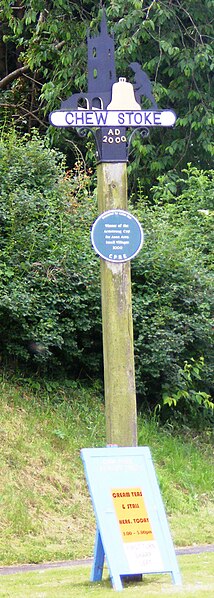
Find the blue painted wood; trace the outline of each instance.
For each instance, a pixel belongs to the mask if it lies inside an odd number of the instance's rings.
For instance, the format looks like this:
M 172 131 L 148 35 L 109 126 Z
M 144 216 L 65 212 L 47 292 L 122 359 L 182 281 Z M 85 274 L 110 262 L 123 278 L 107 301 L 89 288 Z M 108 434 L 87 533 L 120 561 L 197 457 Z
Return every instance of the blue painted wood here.
M 95 541 L 94 556 L 94 560 L 91 575 L 91 581 L 100 581 L 102 578 L 104 562 L 104 551 L 101 537 L 99 529 L 97 528 Z
M 110 448 L 82 449 L 81 454 L 94 508 L 98 529 L 95 547 L 94 567 L 92 573 L 94 581 L 102 579 L 103 560 L 105 556 L 113 587 L 119 591 L 123 588 L 121 576 L 151 573 L 170 573 L 175 584 L 180 585 L 181 579 L 174 548 L 154 468 L 150 451 L 148 447 L 112 447 Z M 126 544 L 122 535 L 112 496 L 112 489 L 127 489 L 127 492 L 136 487 L 141 488 L 154 540 L 141 542 L 136 541 Z M 148 560 L 146 556 L 146 550 L 148 554 Z

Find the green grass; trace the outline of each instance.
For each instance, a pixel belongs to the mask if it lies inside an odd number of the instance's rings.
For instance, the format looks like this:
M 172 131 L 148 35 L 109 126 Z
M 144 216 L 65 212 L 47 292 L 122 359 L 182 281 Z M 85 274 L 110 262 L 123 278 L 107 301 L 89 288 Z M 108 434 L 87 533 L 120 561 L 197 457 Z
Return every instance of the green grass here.
M 80 452 L 82 447 L 105 446 L 105 418 L 101 393 L 98 387 L 88 388 L 66 380 L 62 383 L 47 382 L 42 385 L 31 380 L 9 380 L 2 377 L 0 387 L 0 564 L 35 563 L 88 557 L 92 555 L 95 531 L 95 520 L 84 476 Z M 162 428 L 155 422 L 139 418 L 139 444 L 150 446 L 174 542 L 178 546 L 212 543 L 214 536 L 214 515 L 213 492 L 214 485 L 213 458 L 213 447 L 210 434 L 179 434 L 168 428 Z
M 1 576 L 0 598 L 85 598 L 85 596 L 97 598 L 109 598 L 114 595 L 106 568 L 102 582 L 96 583 L 90 582 L 90 571 L 89 567 L 78 567 L 67 569 L 43 570 L 29 573 Z M 198 555 L 180 556 L 178 560 L 182 576 L 183 585 L 178 587 L 172 584 L 171 575 L 152 575 L 144 576 L 143 582 L 137 583 L 135 582 L 125 583 L 123 592 L 121 595 L 125 597 L 137 598 L 144 595 L 148 598 L 160 598 L 160 596 L 170 596 L 174 598 L 182 597 L 189 598 L 210 598 L 214 593 L 214 578 L 213 574 L 214 564 L 214 553 L 205 553 Z

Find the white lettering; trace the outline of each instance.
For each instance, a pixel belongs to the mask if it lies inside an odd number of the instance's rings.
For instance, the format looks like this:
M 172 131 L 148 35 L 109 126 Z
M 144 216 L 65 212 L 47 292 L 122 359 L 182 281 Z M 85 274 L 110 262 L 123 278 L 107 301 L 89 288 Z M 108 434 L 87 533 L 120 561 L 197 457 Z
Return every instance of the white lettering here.
M 122 254 L 117 255 L 110 253 L 108 257 L 110 261 L 111 260 L 117 260 L 115 259 L 122 260 L 126 260 L 127 258 L 127 254 L 124 253 Z

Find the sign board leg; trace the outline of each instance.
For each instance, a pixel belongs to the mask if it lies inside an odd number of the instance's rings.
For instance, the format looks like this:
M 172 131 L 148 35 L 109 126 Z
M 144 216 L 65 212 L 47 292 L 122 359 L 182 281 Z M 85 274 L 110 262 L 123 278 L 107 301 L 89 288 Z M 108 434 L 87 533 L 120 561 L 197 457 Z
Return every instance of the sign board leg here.
M 92 570 L 91 575 L 91 581 L 100 581 L 102 578 L 104 562 L 104 551 L 101 537 L 99 529 L 97 528 L 95 541 L 94 556 L 94 561 Z
M 181 586 L 182 584 L 182 580 L 180 572 L 177 566 L 174 566 L 174 568 L 172 572 L 171 571 L 171 576 L 174 584 L 177 585 Z
M 118 575 L 114 575 L 111 579 L 112 585 L 114 590 L 118 591 L 122 591 L 123 589 L 123 587 L 120 575 L 116 574 Z
M 101 581 L 103 572 L 104 560 L 105 555 L 102 541 L 99 529 L 97 526 L 94 553 L 94 560 L 93 567 L 91 573 L 90 581 L 94 582 Z M 121 580 L 121 576 L 119 575 L 117 570 L 113 572 L 112 567 L 108 567 L 112 585 L 115 590 L 119 591 L 123 590 L 123 586 Z

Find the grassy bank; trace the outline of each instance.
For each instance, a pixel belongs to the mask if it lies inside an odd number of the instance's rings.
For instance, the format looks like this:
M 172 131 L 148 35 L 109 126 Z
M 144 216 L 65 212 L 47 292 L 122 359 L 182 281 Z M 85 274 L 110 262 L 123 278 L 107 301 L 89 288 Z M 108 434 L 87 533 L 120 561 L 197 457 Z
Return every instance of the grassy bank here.
M 6 564 L 82 558 L 92 555 L 95 529 L 94 517 L 84 477 L 82 464 L 79 454 L 81 447 L 105 446 L 105 422 L 103 402 L 99 388 L 87 388 L 65 380 L 63 384 L 47 382 L 42 386 L 31 380 L 9 380 L 2 377 L 0 384 L 0 484 L 1 488 L 0 509 L 0 564 Z M 139 418 L 139 444 L 150 446 L 174 541 L 177 546 L 213 542 L 214 532 L 213 473 L 213 446 L 210 432 L 199 434 L 188 431 L 178 434 L 168 428 L 160 428 L 157 423 Z

